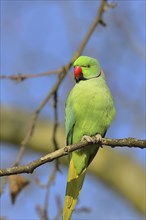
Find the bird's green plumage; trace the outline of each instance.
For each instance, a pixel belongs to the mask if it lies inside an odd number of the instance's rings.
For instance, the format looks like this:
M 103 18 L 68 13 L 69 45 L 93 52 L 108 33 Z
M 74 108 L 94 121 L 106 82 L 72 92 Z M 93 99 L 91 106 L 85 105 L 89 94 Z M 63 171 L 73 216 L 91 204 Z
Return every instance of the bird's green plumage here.
M 80 141 L 84 135 L 92 136 L 98 134 L 102 135 L 103 137 L 112 122 L 115 115 L 115 110 L 112 97 L 108 87 L 107 87 L 104 75 L 101 69 L 98 61 L 92 58 L 84 56 L 81 56 L 75 61 L 74 66 L 80 66 L 82 69 L 82 73 L 86 80 L 80 80 L 73 88 L 69 94 L 67 99 L 66 106 L 66 122 L 65 120 L 66 128 L 66 135 L 67 145 L 71 144 L 76 143 Z M 92 145 L 87 148 L 75 151 L 71 154 L 67 186 L 65 199 L 64 206 L 63 216 L 63 220 L 69 220 L 74 209 L 83 183 L 87 167 L 94 157 L 98 149 L 97 145 Z

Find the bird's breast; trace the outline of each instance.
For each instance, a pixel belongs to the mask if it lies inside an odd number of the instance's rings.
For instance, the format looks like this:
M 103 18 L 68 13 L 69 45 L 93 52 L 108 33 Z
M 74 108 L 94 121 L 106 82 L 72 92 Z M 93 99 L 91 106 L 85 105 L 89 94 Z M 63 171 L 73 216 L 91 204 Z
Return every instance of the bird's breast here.
M 73 99 L 71 98 L 72 102 L 72 106 L 75 113 L 76 121 L 76 123 L 74 129 L 74 137 L 76 140 L 80 140 L 81 136 L 86 135 L 93 135 L 99 132 L 102 136 L 103 135 L 109 126 L 112 120 L 112 112 L 114 108 L 112 97 L 110 92 L 107 86 L 105 81 L 99 81 L 96 79 L 91 79 L 93 80 L 82 81 L 76 85 L 73 89 L 70 95 L 74 98 Z

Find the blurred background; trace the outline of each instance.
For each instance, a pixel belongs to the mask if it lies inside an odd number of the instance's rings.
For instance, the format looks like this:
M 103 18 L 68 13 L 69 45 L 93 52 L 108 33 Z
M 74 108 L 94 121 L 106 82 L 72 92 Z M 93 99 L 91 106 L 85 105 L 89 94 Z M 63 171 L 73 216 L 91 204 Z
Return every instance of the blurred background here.
M 33 74 L 40 73 L 60 68 L 68 62 L 78 48 L 93 21 L 96 16 L 100 1 L 22 1 L 6 1 L 1 1 L 1 75 L 24 74 Z M 104 20 L 108 26 L 104 27 L 99 25 L 94 32 L 82 54 L 93 57 L 99 60 L 106 77 L 108 85 L 113 95 L 117 113 L 115 119 L 106 136 L 112 138 L 134 137 L 140 139 L 145 139 L 146 134 L 145 123 L 145 96 L 146 92 L 145 77 L 145 19 L 146 15 L 145 6 L 145 0 L 132 0 L 118 0 L 116 8 L 107 10 L 104 14 Z M 110 219 L 141 220 L 145 218 L 145 199 L 144 194 L 146 193 L 145 180 L 146 150 L 136 149 L 131 149 L 126 148 L 106 149 L 101 149 L 95 160 L 89 169 L 77 207 L 80 210 L 73 214 L 73 219 Z M 14 162 L 19 150 L 19 144 L 24 137 L 30 120 L 30 115 L 38 106 L 46 96 L 57 80 L 57 75 L 49 75 L 51 76 L 28 79 L 19 83 L 11 80 L 6 79 L 0 80 L 1 98 L 1 121 L 3 122 L 1 128 L 1 168 L 10 166 Z M 38 168 L 33 174 L 23 175 L 31 182 L 18 196 L 14 205 L 12 205 L 7 184 L 1 197 L 1 217 L 12 220 L 23 219 L 36 220 L 41 218 L 38 212 L 38 208 L 43 206 L 46 193 L 46 189 L 37 184 L 38 179 L 45 185 L 53 169 L 54 163 L 48 163 Z M 52 131 L 54 115 L 53 102 L 52 98 L 41 112 L 34 137 L 27 149 L 22 162 L 24 164 L 38 158 L 42 155 L 47 152 L 52 143 Z M 55 183 L 51 185 L 48 203 L 48 214 L 50 220 L 54 219 L 58 211 L 58 202 L 62 207 L 66 184 L 67 172 L 66 162 L 60 165 L 61 172 L 57 172 Z M 71 69 L 62 83 L 58 91 L 58 108 L 59 126 L 57 140 L 60 147 L 65 145 L 64 126 L 64 117 L 65 101 L 68 93 L 75 83 Z M 129 199 L 130 190 L 137 193 L 134 199 Z M 106 169 L 104 170 L 104 164 L 103 160 L 108 161 Z M 13 131 L 10 136 L 5 134 L 11 129 Z M 119 180 L 123 186 L 121 190 Z

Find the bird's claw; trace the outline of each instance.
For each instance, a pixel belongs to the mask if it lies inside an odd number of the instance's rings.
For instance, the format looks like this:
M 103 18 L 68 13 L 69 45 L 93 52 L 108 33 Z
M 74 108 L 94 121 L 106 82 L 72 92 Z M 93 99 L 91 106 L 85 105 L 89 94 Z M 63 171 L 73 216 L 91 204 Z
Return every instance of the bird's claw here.
M 89 143 L 93 143 L 100 142 L 98 143 L 102 142 L 102 136 L 99 134 L 98 134 L 94 137 L 96 138 L 93 138 L 87 135 L 84 135 L 81 140 L 82 142 L 87 141 Z
M 87 141 L 89 143 L 93 143 L 94 142 L 92 137 L 88 136 L 89 135 L 84 135 L 81 140 L 82 142 Z
M 96 139 L 98 142 L 102 142 L 102 136 L 100 134 L 96 134 Z

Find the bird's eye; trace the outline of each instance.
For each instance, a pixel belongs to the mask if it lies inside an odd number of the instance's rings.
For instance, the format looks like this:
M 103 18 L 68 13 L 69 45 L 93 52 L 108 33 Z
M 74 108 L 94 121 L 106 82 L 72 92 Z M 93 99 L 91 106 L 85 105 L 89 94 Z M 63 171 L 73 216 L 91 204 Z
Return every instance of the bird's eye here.
M 90 65 L 87 65 L 87 68 L 90 68 Z

